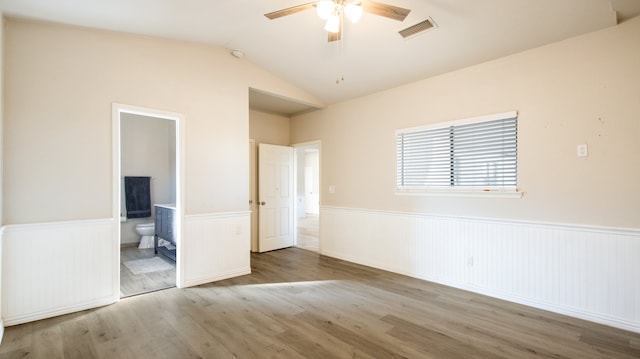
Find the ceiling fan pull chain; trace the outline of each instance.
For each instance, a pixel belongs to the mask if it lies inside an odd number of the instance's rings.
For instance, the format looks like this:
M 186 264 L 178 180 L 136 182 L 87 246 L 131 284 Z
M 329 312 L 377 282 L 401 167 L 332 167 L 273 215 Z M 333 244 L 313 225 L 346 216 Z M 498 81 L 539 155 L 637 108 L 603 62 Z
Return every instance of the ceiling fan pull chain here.
M 341 39 L 336 41 L 336 47 L 337 67 L 337 71 L 336 84 L 340 84 L 341 61 L 342 55 L 341 57 L 340 46 Z M 341 33 L 341 36 L 345 35 Z
M 341 20 L 342 20 L 340 24 L 341 29 L 340 50 L 341 55 L 340 58 L 340 70 L 341 82 L 345 81 L 344 80 L 344 41 L 345 37 L 344 24 L 344 13 L 342 13 L 341 16 Z

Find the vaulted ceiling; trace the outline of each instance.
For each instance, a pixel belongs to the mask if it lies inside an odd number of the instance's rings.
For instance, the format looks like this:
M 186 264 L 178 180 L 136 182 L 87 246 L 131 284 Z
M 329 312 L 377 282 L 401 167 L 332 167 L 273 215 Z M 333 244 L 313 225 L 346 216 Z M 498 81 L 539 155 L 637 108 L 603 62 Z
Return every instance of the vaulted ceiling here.
M 5 15 L 74 25 L 207 43 L 233 50 L 240 49 L 244 55 L 241 61 L 250 61 L 307 91 L 328 105 L 490 60 L 614 25 L 640 14 L 640 0 L 385 0 L 381 2 L 412 10 L 403 22 L 367 13 L 355 24 L 345 21 L 342 41 L 328 42 L 324 24 L 313 8 L 280 18 L 270 20 L 263 14 L 309 2 L 303 0 L 0 0 L 0 9 Z M 253 100 L 268 111 L 289 114 L 306 110 L 308 106 L 277 98 L 271 102 L 268 94 L 252 92 Z M 438 27 L 405 39 L 397 31 L 431 18 Z M 337 77 L 344 75 L 344 82 L 336 83 Z

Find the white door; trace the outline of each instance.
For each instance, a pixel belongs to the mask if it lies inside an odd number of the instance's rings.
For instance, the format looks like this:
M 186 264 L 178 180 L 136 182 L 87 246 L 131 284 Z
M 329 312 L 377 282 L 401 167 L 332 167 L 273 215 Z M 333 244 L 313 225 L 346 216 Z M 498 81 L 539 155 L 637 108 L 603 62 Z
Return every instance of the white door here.
M 259 144 L 258 157 L 258 181 L 259 227 L 258 241 L 259 245 L 259 253 L 293 246 L 294 238 L 293 214 L 294 206 L 293 180 L 294 156 L 293 147 Z

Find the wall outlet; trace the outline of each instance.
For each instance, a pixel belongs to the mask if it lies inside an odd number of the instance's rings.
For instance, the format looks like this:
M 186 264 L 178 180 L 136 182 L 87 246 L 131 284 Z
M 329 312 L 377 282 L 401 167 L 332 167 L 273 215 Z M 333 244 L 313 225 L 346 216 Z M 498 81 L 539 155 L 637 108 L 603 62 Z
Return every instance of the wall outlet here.
M 334 194 L 335 192 L 335 185 L 330 185 L 328 190 L 330 194 Z
M 577 156 L 580 157 L 587 157 L 588 155 L 588 148 L 587 144 L 579 144 L 581 145 L 577 145 Z

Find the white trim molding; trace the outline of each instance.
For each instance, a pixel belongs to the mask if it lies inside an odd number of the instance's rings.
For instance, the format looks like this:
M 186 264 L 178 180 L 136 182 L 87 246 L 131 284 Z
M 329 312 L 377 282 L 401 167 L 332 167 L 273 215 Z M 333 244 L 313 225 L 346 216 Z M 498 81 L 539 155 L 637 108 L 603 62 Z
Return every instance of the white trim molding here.
M 404 196 L 420 196 L 443 197 L 455 197 L 478 198 L 522 198 L 524 192 L 516 190 L 512 191 L 500 190 L 468 190 L 454 189 L 446 190 L 424 189 L 412 189 L 404 188 L 395 190 L 395 195 Z
M 597 227 L 580 225 L 474 218 L 464 218 L 322 206 L 321 234 L 322 254 L 474 292 L 640 333 L 640 229 Z
M 186 260 L 184 266 L 184 282 L 180 283 L 180 287 L 189 287 L 251 273 L 250 260 L 250 210 L 240 212 L 231 212 L 189 215 L 185 216 L 185 238 L 189 239 L 183 243 L 182 249 Z
M 400 133 L 413 132 L 432 129 L 442 128 L 452 126 L 456 126 L 475 123 L 501 119 L 508 118 L 513 118 L 518 116 L 517 110 L 509 110 L 509 111 L 472 117 L 454 120 L 433 123 L 431 124 L 418 126 L 407 128 L 399 129 L 395 131 L 396 135 Z
M 182 249 L 185 239 L 183 227 L 185 202 L 185 139 L 186 135 L 185 126 L 185 118 L 183 114 L 161 110 L 117 103 L 112 103 L 112 214 L 114 219 L 113 224 L 113 268 L 115 280 L 113 284 L 114 291 L 119 291 L 120 285 L 120 240 L 121 223 L 119 222 L 121 205 L 121 124 L 121 113 L 133 114 L 167 120 L 176 121 L 176 210 L 177 216 L 176 227 L 177 238 L 176 285 L 181 288 L 184 281 L 184 265 L 185 257 Z
M 2 241 L 2 314 L 5 325 L 9 326 L 69 313 L 114 303 L 119 299 L 119 290 L 114 292 L 114 272 L 112 268 L 113 260 L 113 219 L 88 220 L 14 225 L 5 226 Z

